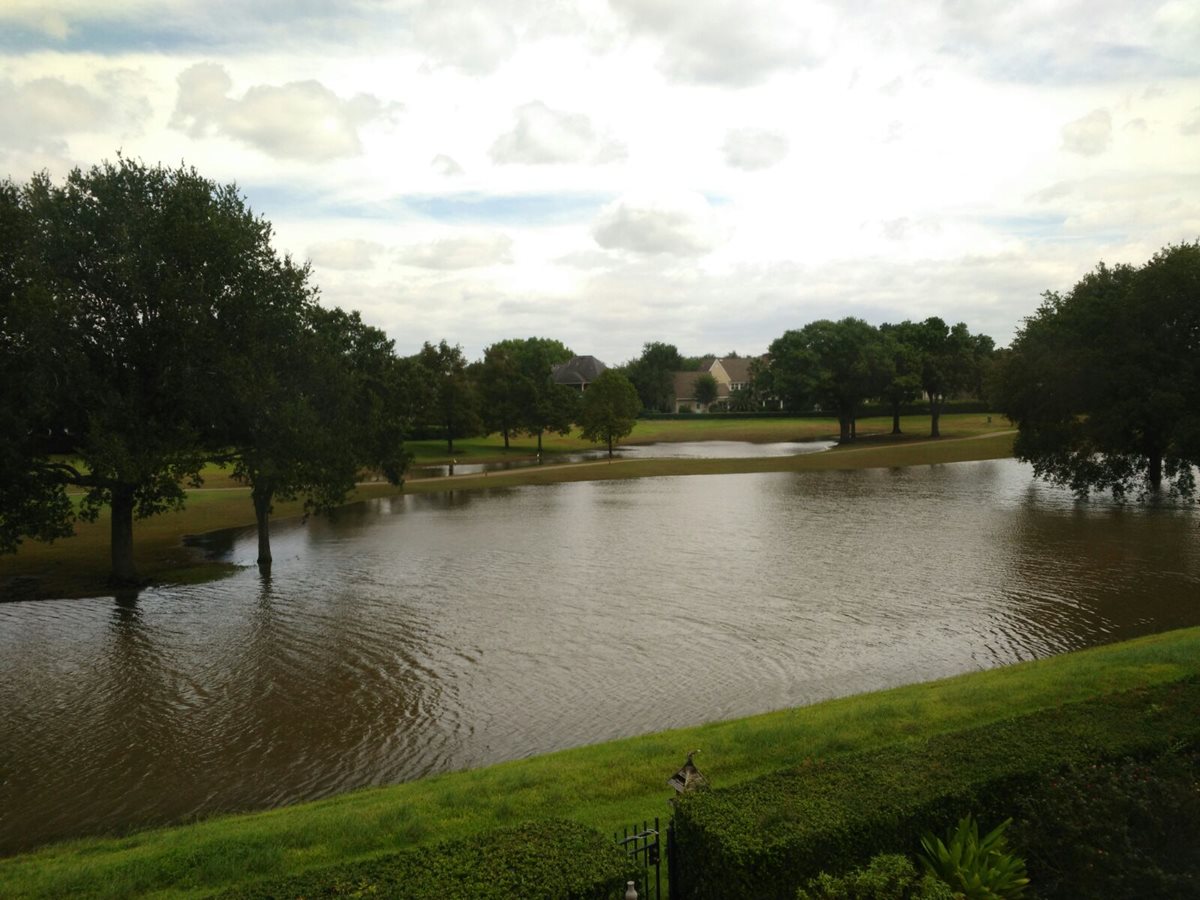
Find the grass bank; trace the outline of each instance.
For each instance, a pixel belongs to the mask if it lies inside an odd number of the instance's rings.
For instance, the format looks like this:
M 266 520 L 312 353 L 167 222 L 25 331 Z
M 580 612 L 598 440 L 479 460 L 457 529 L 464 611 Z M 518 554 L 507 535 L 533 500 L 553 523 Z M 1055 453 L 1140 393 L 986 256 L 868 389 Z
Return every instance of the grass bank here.
M 0 895 L 7 897 L 61 897 L 196 896 L 264 876 L 278 875 L 473 833 L 496 826 L 542 817 L 566 818 L 609 831 L 625 822 L 665 814 L 669 791 L 664 782 L 689 749 L 702 748 L 697 761 L 713 783 L 724 787 L 812 758 L 901 744 L 1066 703 L 1200 673 L 1200 629 L 1192 628 L 993 670 L 747 718 L 631 738 L 389 787 L 372 789 L 273 811 L 218 818 L 111 839 L 94 839 L 54 845 L 33 853 L 0 860 Z
M 1012 438 L 1002 417 L 966 414 L 942 417 L 943 438 L 932 442 L 926 436 L 929 421 L 924 416 L 903 419 L 904 436 L 890 437 L 891 419 L 863 419 L 859 426 L 860 443 L 805 456 L 715 460 L 677 459 L 621 460 L 539 466 L 477 476 L 459 476 L 409 480 L 403 490 L 412 493 L 634 477 L 894 467 L 1010 457 Z M 230 480 L 228 472 L 214 467 L 205 472 L 205 488 L 189 491 L 186 508 L 135 522 L 135 563 L 143 576 L 155 583 L 193 583 L 223 576 L 231 567 L 208 560 L 182 543 L 185 536 L 255 524 L 248 490 Z M 35 578 L 42 596 L 67 597 L 103 595 L 110 567 L 110 525 L 106 512 L 95 523 L 78 523 L 74 537 L 47 544 L 27 541 L 15 555 L 0 557 L 0 583 L 12 577 Z M 639 421 L 628 443 L 728 440 L 761 442 L 802 441 L 836 437 L 837 422 L 830 419 L 713 420 Z M 499 435 L 460 442 L 459 461 L 533 457 L 537 445 L 530 440 L 514 441 L 506 457 Z M 576 437 L 548 436 L 545 441 L 546 458 L 596 446 Z M 443 442 L 417 442 L 407 445 L 416 455 L 416 466 L 445 460 Z M 397 489 L 383 483 L 359 485 L 351 502 L 397 493 Z M 301 515 L 301 503 L 276 503 L 275 519 Z

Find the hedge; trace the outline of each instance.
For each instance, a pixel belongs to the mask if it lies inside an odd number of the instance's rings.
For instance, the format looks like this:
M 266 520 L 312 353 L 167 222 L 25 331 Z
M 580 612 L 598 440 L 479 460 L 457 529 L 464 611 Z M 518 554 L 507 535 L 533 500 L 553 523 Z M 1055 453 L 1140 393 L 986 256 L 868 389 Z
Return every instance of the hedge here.
M 777 410 L 746 412 L 703 412 L 667 413 L 644 410 L 637 417 L 646 420 L 732 420 L 818 418 L 824 419 L 835 418 L 835 413 L 828 411 L 783 411 Z M 976 400 L 956 400 L 943 403 L 940 414 L 999 414 L 987 403 Z M 867 404 L 858 411 L 857 418 L 888 417 L 892 415 L 892 406 L 881 404 Z M 928 403 L 902 404 L 900 414 L 906 416 L 926 416 L 930 414 Z
M 1013 799 L 1067 766 L 1125 757 L 1150 759 L 1168 750 L 1200 746 L 1200 681 L 1191 679 L 1039 712 L 972 729 L 936 736 L 924 742 L 821 760 L 808 760 L 802 765 L 729 788 L 686 796 L 678 803 L 674 823 L 679 868 L 672 871 L 672 900 L 703 900 L 733 897 L 794 898 L 798 887 L 822 871 L 838 872 L 862 864 L 879 852 L 912 852 L 924 830 L 940 830 L 970 811 L 987 824 L 1012 815 Z
M 347 897 L 403 898 L 410 900 L 605 900 L 622 894 L 627 880 L 640 878 L 640 870 L 634 871 L 626 854 L 608 837 L 595 830 L 570 821 L 542 820 L 513 827 L 488 831 L 474 837 L 401 851 L 361 861 L 320 868 L 294 876 L 271 879 L 229 890 L 216 896 L 230 900 L 292 900 L 296 898 Z

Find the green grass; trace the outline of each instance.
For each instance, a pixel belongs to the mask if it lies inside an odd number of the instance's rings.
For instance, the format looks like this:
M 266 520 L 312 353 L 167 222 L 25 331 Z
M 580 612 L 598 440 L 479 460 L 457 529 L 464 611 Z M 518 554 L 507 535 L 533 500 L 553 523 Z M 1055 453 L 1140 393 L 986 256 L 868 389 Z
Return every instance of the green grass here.
M 823 453 L 792 457 L 711 460 L 681 459 L 620 460 L 540 466 L 483 475 L 409 479 L 403 491 L 413 493 L 635 477 L 820 470 L 925 465 L 1011 456 L 1012 436 L 1002 418 L 965 414 L 942 417 L 943 438 L 934 442 L 927 438 L 928 420 L 924 417 L 904 418 L 905 436 L 890 437 L 891 419 L 863 419 L 859 427 L 860 443 Z M 228 471 L 213 467 L 205 469 L 205 489 L 189 491 L 186 509 L 134 522 L 135 563 L 141 576 L 154 583 L 191 583 L 223 576 L 231 567 L 210 561 L 181 543 L 183 536 L 255 524 L 248 490 L 231 481 Z M 27 541 L 15 555 L 0 557 L 0 581 L 13 576 L 37 577 L 41 595 L 59 597 L 103 595 L 110 570 L 108 515 L 104 513 L 96 523 L 78 523 L 75 536 L 48 545 Z M 690 441 L 723 439 L 762 442 L 816 440 L 836 432 L 836 421 L 821 419 L 767 419 L 763 420 L 681 420 L 639 421 L 628 442 Z M 502 438 L 494 435 L 462 443 L 465 449 L 459 460 L 503 458 Z M 576 437 L 556 437 L 546 442 L 548 454 L 595 448 Z M 360 485 L 350 501 L 394 494 L 398 490 L 384 483 Z M 417 453 L 417 464 L 434 462 L 427 444 L 445 454 L 442 442 L 417 442 L 408 446 Z M 301 503 L 276 503 L 275 519 L 301 515 Z M 514 443 L 509 459 L 533 455 L 533 442 Z
M 540 817 L 566 818 L 606 830 L 667 812 L 665 780 L 691 749 L 702 748 L 697 763 L 715 786 L 727 786 L 814 758 L 899 744 L 1061 704 L 1200 673 L 1200 629 L 1193 628 L 993 670 L 747 718 L 652 734 L 383 788 L 371 789 L 273 811 L 218 818 L 116 838 L 75 841 L 0 861 L 0 894 L 6 897 L 123 896 L 194 896 L 245 881 L 363 857 L 375 853 L 472 834 L 488 828 Z

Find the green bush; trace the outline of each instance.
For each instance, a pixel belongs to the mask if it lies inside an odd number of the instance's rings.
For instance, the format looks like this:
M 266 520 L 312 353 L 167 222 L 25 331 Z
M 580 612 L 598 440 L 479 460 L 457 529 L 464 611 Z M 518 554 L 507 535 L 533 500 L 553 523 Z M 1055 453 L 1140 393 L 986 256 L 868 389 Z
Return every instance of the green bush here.
M 1075 767 L 1041 786 L 1036 794 L 1018 798 L 1013 839 L 1025 854 L 1039 897 L 1108 900 L 1139 900 L 1143 898 L 1200 898 L 1200 756 L 1195 753 L 1168 753 L 1148 763 L 1130 759 Z
M 882 854 L 873 858 L 867 866 L 839 876 L 833 876 L 824 872 L 809 881 L 797 894 L 797 900 L 955 900 L 954 894 L 945 883 L 930 875 L 922 876 L 907 857 L 897 854 Z
M 930 833 L 923 836 L 921 861 L 927 873 L 936 877 L 952 888 L 955 894 L 969 900 L 1016 900 L 1024 895 L 1024 890 L 1029 883 L 1023 859 L 1009 852 L 1004 833 L 1013 820 L 1008 819 L 980 838 L 978 825 L 973 816 L 969 815 L 959 820 L 957 827 L 949 829 L 945 842 Z
M 704 900 L 737 896 L 791 900 L 802 883 L 822 871 L 843 871 L 865 863 L 873 854 L 916 847 L 921 832 L 973 811 L 990 820 L 1011 816 L 1014 796 L 1033 794 L 1039 781 L 1067 766 L 1126 756 L 1152 758 L 1178 742 L 1194 747 L 1200 740 L 1200 682 L 1188 680 L 1065 706 L 896 747 L 819 760 L 732 787 L 680 798 L 674 823 L 680 866 L 672 876 L 673 900 Z
M 263 881 L 218 895 L 229 900 L 288 900 L 329 897 L 403 898 L 410 900 L 609 900 L 624 888 L 626 880 L 640 878 L 640 871 L 634 871 L 625 853 L 602 833 L 573 822 L 544 820 L 427 847 L 419 847 L 358 862 L 322 868 L 290 877 Z

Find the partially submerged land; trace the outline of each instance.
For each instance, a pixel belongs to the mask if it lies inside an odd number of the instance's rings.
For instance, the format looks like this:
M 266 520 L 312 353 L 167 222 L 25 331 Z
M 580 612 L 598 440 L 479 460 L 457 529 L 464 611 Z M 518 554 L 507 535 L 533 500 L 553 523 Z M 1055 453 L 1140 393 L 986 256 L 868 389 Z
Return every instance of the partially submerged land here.
M 621 459 L 552 465 L 556 457 L 596 448 L 576 435 L 544 437 L 545 465 L 477 475 L 409 479 L 399 490 L 385 482 L 359 484 L 352 502 L 403 493 L 419 493 L 621 478 L 897 467 L 1010 457 L 1013 437 L 1008 422 L 998 415 L 959 414 L 942 416 L 942 438 L 927 439 L 928 417 L 917 416 L 902 418 L 903 436 L 892 436 L 890 417 L 859 420 L 857 443 L 818 454 L 757 458 L 719 459 Z M 189 491 L 185 509 L 137 521 L 135 528 L 135 560 L 142 575 L 152 583 L 191 583 L 220 577 L 231 570 L 229 564 L 211 560 L 184 543 L 185 536 L 254 524 L 254 512 L 247 488 L 230 479 L 228 471 L 212 467 L 205 472 L 204 488 Z M 93 523 L 77 523 L 75 536 L 45 545 L 28 540 L 14 556 L 0 558 L 0 585 L 12 578 L 33 579 L 38 597 L 75 597 L 104 595 L 110 570 L 110 530 L 106 514 Z M 760 442 L 813 441 L 837 437 L 837 420 L 819 418 L 640 420 L 626 444 L 716 440 Z M 531 459 L 537 451 L 534 439 L 514 440 L 506 453 L 499 436 L 457 442 L 454 458 L 460 463 Z M 443 441 L 429 441 L 406 444 L 414 456 L 414 467 L 448 462 Z M 303 515 L 301 502 L 276 502 L 274 519 Z
M 202 896 L 267 877 L 298 872 L 480 832 L 498 826 L 547 817 L 565 818 L 609 832 L 625 823 L 667 814 L 665 780 L 689 749 L 702 748 L 698 762 L 716 787 L 726 787 L 788 767 L 870 749 L 911 747 L 931 737 L 1123 691 L 1200 675 L 1200 628 L 1191 628 L 1007 667 L 746 718 L 645 735 L 387 787 L 368 789 L 320 801 L 263 812 L 211 818 L 192 824 L 140 832 L 123 837 L 77 840 L 0 861 L 0 887 L 6 897 L 53 897 Z

